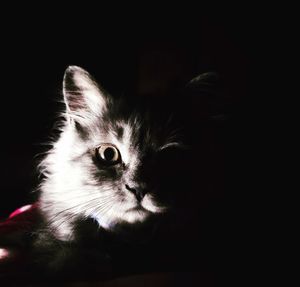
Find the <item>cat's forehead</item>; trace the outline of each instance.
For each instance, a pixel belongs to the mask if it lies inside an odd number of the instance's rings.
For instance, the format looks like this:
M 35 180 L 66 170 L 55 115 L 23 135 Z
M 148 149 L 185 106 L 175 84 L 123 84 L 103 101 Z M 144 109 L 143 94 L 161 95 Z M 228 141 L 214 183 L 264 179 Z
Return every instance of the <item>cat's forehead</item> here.
M 129 119 L 123 119 L 110 122 L 110 130 L 119 141 L 125 144 L 129 143 L 133 146 L 137 147 L 141 145 L 150 144 L 150 142 L 154 142 L 155 138 L 154 133 L 151 132 L 151 128 L 149 124 L 143 121 L 136 117 L 133 117 Z M 152 138 L 151 136 L 152 133 Z

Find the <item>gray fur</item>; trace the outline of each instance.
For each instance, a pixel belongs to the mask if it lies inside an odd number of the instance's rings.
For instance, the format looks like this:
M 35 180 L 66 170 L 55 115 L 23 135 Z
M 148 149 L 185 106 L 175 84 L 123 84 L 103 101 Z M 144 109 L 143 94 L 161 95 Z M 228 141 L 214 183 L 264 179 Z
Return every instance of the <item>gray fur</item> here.
M 41 185 L 40 207 L 46 223 L 55 238 L 64 241 L 71 241 L 75 239 L 76 221 L 84 219 L 94 219 L 100 227 L 109 230 L 114 230 L 115 226 L 122 223 L 129 224 L 143 223 L 149 216 L 167 211 L 167 205 L 161 201 L 157 195 L 157 186 L 153 183 L 149 172 L 152 166 L 146 166 L 153 163 L 144 159 L 149 158 L 148 154 L 155 155 L 160 151 L 179 144 L 172 136 L 168 135 L 161 137 L 155 135 L 155 130 L 139 115 L 130 113 L 123 117 L 120 108 L 86 71 L 76 66 L 70 66 L 65 73 L 63 87 L 64 99 L 66 106 L 65 118 L 59 138 L 53 145 L 51 150 L 41 164 L 39 169 L 45 178 Z M 119 151 L 121 156 L 121 162 L 114 166 L 110 167 L 105 166 L 98 162 L 95 154 L 98 146 L 105 143 L 114 145 Z M 131 188 L 147 190 L 144 197 L 140 200 L 126 186 Z

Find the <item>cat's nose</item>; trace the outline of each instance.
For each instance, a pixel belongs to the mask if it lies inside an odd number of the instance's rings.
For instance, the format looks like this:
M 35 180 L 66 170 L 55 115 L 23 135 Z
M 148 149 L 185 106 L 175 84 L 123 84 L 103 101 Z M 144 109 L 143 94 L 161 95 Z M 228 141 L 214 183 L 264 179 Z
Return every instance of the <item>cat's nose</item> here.
M 136 197 L 138 201 L 141 201 L 147 192 L 148 191 L 144 188 L 140 187 L 130 187 L 130 186 L 126 184 L 125 186 L 127 190 L 128 190 L 133 193 Z

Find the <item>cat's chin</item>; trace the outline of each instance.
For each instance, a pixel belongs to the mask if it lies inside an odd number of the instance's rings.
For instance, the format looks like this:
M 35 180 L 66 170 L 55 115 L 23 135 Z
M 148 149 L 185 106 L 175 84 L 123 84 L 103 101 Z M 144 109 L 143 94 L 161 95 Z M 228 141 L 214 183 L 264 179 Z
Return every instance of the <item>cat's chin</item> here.
M 145 221 L 151 214 L 151 212 L 150 212 L 141 206 L 137 206 L 134 208 L 132 208 L 127 211 L 124 216 L 125 221 L 129 223 L 135 224 L 136 223 L 141 223 Z
M 97 216 L 92 219 L 96 220 L 100 227 L 101 227 L 107 230 L 113 230 L 116 226 L 124 224 L 129 225 L 141 224 L 146 221 L 150 217 L 152 213 L 144 208 L 140 206 L 135 206 L 137 207 L 131 208 L 121 214 L 115 214 L 114 218 L 112 217 L 107 218 L 106 216 Z

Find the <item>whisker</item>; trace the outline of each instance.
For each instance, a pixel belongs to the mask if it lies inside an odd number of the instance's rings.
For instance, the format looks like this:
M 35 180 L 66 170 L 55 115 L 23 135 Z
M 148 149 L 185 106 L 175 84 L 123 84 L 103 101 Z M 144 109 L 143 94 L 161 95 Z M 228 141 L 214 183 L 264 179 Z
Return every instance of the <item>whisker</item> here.
M 94 201 L 94 198 L 87 201 L 87 202 L 76 204 L 76 205 L 65 209 L 55 214 L 55 216 L 51 217 L 48 221 L 49 224 L 53 223 L 55 218 L 56 218 L 60 215 L 64 213 L 69 214 L 66 212 L 71 211 L 79 207 L 83 207 L 88 204 Z
M 70 215 L 69 211 L 70 212 L 74 211 L 77 208 L 83 208 L 87 209 L 92 207 L 94 206 L 97 208 L 101 208 L 104 206 L 108 205 L 108 203 L 111 203 L 116 196 L 117 195 L 111 195 L 113 196 L 108 196 L 105 198 L 97 196 L 89 199 L 89 200 L 80 203 L 65 209 L 55 214 L 56 215 L 52 217 L 48 220 L 48 224 L 53 224 L 58 216 L 65 213 L 66 216 Z M 73 218 L 74 217 L 78 216 L 78 214 L 74 214 Z M 102 199 L 101 200 L 99 203 L 98 199 Z

